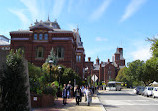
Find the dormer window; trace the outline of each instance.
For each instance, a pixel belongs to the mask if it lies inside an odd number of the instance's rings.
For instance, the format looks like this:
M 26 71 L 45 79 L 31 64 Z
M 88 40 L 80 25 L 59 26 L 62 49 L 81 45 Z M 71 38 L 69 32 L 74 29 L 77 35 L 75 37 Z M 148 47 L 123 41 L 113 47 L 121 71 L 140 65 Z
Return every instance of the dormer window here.
M 42 40 L 43 38 L 43 34 L 39 34 L 39 40 Z
M 44 40 L 48 40 L 48 34 L 44 34 Z
M 37 40 L 37 34 L 34 34 L 34 40 Z

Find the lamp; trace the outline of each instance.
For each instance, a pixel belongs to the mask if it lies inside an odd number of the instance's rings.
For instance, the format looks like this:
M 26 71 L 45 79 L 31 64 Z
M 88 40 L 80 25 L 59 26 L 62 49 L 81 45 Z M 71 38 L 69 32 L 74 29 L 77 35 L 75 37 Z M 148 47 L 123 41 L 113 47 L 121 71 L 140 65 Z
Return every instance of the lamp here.
M 50 72 L 50 83 L 51 81 L 51 70 L 53 62 L 52 60 L 49 60 Z

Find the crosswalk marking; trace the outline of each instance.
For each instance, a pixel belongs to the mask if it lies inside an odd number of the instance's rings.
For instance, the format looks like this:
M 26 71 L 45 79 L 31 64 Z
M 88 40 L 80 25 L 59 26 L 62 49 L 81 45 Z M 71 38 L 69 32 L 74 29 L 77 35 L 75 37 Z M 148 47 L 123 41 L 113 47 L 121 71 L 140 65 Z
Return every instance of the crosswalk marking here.
M 104 105 L 158 105 L 158 102 L 152 102 L 148 100 L 102 100 L 102 103 L 104 103 Z

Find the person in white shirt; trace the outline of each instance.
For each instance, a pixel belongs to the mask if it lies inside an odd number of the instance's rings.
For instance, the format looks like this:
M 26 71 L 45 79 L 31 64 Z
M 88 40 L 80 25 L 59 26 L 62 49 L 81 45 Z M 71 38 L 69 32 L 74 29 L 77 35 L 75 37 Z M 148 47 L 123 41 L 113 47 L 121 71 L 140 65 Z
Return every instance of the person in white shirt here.
M 88 87 L 86 91 L 87 103 L 89 107 L 90 105 L 90 104 L 92 101 L 92 97 L 93 93 L 91 89 Z

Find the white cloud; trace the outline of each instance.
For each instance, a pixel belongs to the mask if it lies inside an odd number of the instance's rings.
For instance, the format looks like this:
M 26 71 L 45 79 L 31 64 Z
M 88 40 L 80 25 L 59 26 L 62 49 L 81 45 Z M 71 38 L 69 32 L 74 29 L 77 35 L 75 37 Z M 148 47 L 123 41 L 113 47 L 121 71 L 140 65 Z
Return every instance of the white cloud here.
M 151 56 L 152 58 L 152 52 L 151 54 L 150 48 L 151 44 L 146 44 L 146 40 L 145 42 L 138 42 L 134 43 L 134 46 L 132 47 L 135 47 L 133 51 L 129 52 L 129 55 L 134 59 L 132 60 L 137 60 L 138 59 L 146 61 L 148 58 L 149 60 Z
M 77 27 L 77 25 L 73 24 L 67 24 L 68 28 L 66 29 L 71 30 L 78 28 Z
M 66 0 L 54 0 L 53 12 L 53 16 L 56 18 L 58 18 L 60 15 L 62 11 L 65 1 Z
M 108 41 L 108 39 L 106 38 L 100 37 L 96 37 L 96 41 Z
M 122 16 L 120 22 L 122 22 L 129 18 L 130 17 L 135 13 L 137 12 L 135 11 L 138 11 L 142 5 L 147 1 L 145 0 L 131 0 L 131 1 L 126 8 L 124 15 Z
M 23 10 L 17 10 L 9 9 L 9 11 L 17 16 L 21 21 L 24 27 L 27 25 L 28 25 L 29 21 L 29 20 L 25 14 L 24 15 Z
M 73 0 L 69 0 L 68 7 L 68 13 L 70 13 L 72 9 Z
M 110 4 L 112 0 L 106 0 L 98 7 L 99 8 L 95 10 L 90 17 L 91 20 L 96 20 L 100 18 L 106 10 Z
M 31 14 L 33 20 L 37 19 L 38 18 L 40 14 L 39 15 L 39 11 L 37 7 L 37 0 L 20 0 L 28 9 Z

